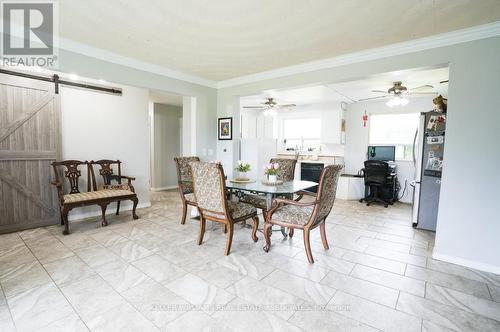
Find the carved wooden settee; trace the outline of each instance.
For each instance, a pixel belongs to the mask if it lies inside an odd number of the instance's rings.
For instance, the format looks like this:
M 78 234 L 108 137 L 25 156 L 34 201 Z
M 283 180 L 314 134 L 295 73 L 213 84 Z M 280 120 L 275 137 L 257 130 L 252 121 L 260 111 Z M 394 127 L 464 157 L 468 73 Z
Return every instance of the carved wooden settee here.
M 135 213 L 138 201 L 132 182 L 135 178 L 121 175 L 121 162 L 118 160 L 107 160 L 89 161 L 67 160 L 52 163 L 56 181 L 51 182 L 57 189 L 58 196 L 61 215 L 61 225 L 65 225 L 63 233 L 65 235 L 69 234 L 68 214 L 73 208 L 94 205 L 100 205 L 102 213 L 102 226 L 108 226 L 105 215 L 108 204 L 113 202 L 117 202 L 116 216 L 119 214 L 120 205 L 120 201 L 125 200 L 131 200 L 133 203 L 132 215 L 134 220 L 139 218 Z M 81 176 L 81 168 L 87 168 L 87 192 L 80 192 L 79 180 Z M 64 178 L 68 179 L 69 189 L 65 191 Z M 93 167 L 98 167 L 98 176 L 97 179 Z M 98 186 L 98 180 L 102 178 L 102 185 Z M 122 184 L 122 180 L 128 181 Z

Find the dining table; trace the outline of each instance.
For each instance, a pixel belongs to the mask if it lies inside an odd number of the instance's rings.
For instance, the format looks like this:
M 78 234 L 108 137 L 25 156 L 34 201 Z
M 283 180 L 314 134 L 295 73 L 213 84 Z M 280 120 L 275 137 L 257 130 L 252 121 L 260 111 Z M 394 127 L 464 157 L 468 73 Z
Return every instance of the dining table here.
M 261 195 L 265 196 L 266 202 L 266 208 L 268 212 L 271 208 L 273 199 L 277 197 L 292 197 L 295 193 L 316 187 L 318 183 L 310 181 L 299 180 L 287 181 L 277 184 L 270 184 L 261 180 L 257 180 L 246 182 L 241 182 L 233 180 L 226 180 L 226 187 L 230 192 L 238 197 L 242 197 L 245 193 Z M 284 227 L 281 227 L 281 231 L 284 237 L 288 236 Z

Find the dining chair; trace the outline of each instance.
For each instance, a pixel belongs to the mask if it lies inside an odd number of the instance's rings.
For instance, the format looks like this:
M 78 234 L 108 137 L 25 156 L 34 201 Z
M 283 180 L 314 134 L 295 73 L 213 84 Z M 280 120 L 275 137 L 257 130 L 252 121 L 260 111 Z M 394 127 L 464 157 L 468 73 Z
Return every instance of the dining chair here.
M 233 238 L 234 224 L 249 219 L 253 219 L 253 226 L 251 236 L 254 242 L 258 242 L 257 232 L 259 221 L 256 208 L 249 204 L 241 202 L 233 202 L 228 200 L 226 194 L 225 176 L 222 165 L 218 163 L 198 162 L 190 162 L 192 172 L 193 186 L 195 199 L 200 215 L 200 229 L 198 245 L 202 244 L 205 231 L 205 225 L 207 220 L 224 224 L 225 229 L 227 233 L 227 239 L 224 255 L 229 255 Z
M 192 175 L 190 165 L 191 162 L 195 162 L 200 161 L 200 158 L 196 156 L 192 156 L 188 157 L 179 157 L 173 158 L 176 164 L 178 183 L 178 187 L 180 194 L 183 206 L 183 208 L 181 220 L 181 224 L 185 224 L 187 212 L 188 205 L 195 207 L 197 206 L 195 198 L 194 198 L 192 182 Z
M 297 159 L 273 158 L 270 159 L 270 163 L 277 163 L 281 166 L 279 167 L 277 176 L 279 180 L 281 180 L 285 182 L 289 181 L 293 181 L 295 176 L 295 171 Z M 267 212 L 266 199 L 264 196 L 258 195 L 246 195 L 241 198 L 241 201 L 250 204 L 262 210 L 264 217 Z
M 324 168 L 321 174 L 317 194 L 312 202 L 300 202 L 293 200 L 280 198 L 274 199 L 272 208 L 268 211 L 265 219 L 264 232 L 266 243 L 263 249 L 268 252 L 271 246 L 271 233 L 272 225 L 277 225 L 293 229 L 303 229 L 303 234 L 305 251 L 309 262 L 314 263 L 310 245 L 310 231 L 319 226 L 322 242 L 325 250 L 329 249 L 325 228 L 325 222 L 333 206 L 336 194 L 336 190 L 339 176 L 344 165 L 329 165 Z

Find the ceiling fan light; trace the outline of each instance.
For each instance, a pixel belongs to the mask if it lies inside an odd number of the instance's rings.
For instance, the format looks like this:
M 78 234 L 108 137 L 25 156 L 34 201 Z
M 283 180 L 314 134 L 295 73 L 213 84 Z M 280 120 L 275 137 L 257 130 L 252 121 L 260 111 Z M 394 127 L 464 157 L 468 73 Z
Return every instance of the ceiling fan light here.
M 278 115 L 277 114 L 277 111 L 273 109 L 270 109 L 269 111 L 269 115 L 274 116 Z
M 268 111 L 267 109 L 263 111 L 263 115 L 266 116 L 270 115 L 269 114 L 269 109 Z
M 409 102 L 409 100 L 405 98 L 401 98 L 400 103 L 401 106 L 406 106 Z

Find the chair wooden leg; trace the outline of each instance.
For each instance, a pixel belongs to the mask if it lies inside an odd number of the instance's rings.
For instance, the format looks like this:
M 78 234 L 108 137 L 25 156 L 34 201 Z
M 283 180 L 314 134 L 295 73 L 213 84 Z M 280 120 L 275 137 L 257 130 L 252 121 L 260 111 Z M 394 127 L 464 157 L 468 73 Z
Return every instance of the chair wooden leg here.
M 314 259 L 313 258 L 311 249 L 310 244 L 310 230 L 307 228 L 305 228 L 304 231 L 304 245 L 306 253 L 309 263 L 314 263 Z
M 272 224 L 268 222 L 266 222 L 264 226 L 264 230 L 263 230 L 266 243 L 266 244 L 263 248 L 264 251 L 267 252 L 270 250 L 271 244 L 271 240 Z
M 320 232 L 323 245 L 325 250 L 327 250 L 329 249 L 329 245 L 327 240 L 325 227 L 325 223 L 324 222 L 320 224 Z
M 225 251 L 224 255 L 229 255 L 232 243 L 233 233 L 234 226 L 231 222 L 227 224 L 228 231 L 227 240 L 226 244 Z
M 292 238 L 294 234 L 294 228 L 289 228 L 289 237 Z
M 69 225 L 68 216 L 70 209 L 66 207 L 65 206 L 62 210 L 62 217 L 64 221 L 64 226 L 63 235 L 68 235 L 69 233 Z
M 258 216 L 255 216 L 251 219 L 253 219 L 252 238 L 254 242 L 256 242 L 258 241 L 257 232 L 259 223 L 259 219 Z
M 224 224 L 223 231 L 224 234 L 227 234 L 228 230 L 227 224 Z
M 138 219 L 139 218 L 137 214 L 136 215 L 136 210 L 138 203 L 138 198 L 136 197 L 132 199 L 133 203 L 132 215 L 134 220 Z
M 63 207 L 60 207 L 60 220 L 61 226 L 65 224 L 63 214 Z
M 108 203 L 102 203 L 104 204 L 99 204 L 101 208 L 102 219 L 101 224 L 104 227 L 108 225 L 108 223 L 106 219 L 106 211 Z
M 186 221 L 187 211 L 187 204 L 185 203 L 183 203 L 183 207 L 181 220 L 181 224 L 184 225 Z
M 206 221 L 200 214 L 200 230 L 198 242 L 198 245 L 200 245 L 202 244 L 205 232 Z
M 116 215 L 119 215 L 120 205 L 121 201 L 119 201 L 117 202 L 116 211 Z

